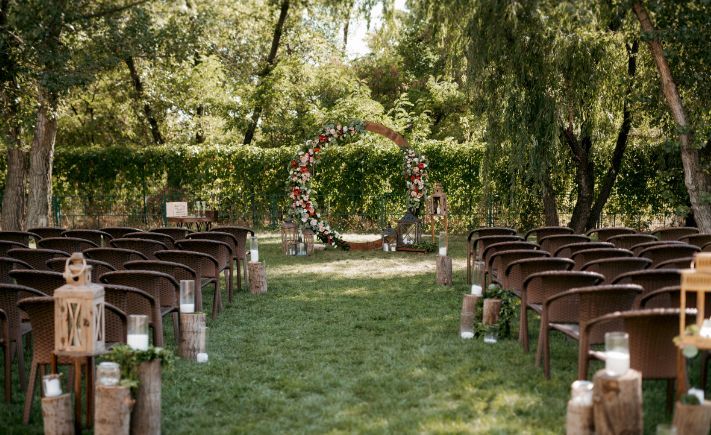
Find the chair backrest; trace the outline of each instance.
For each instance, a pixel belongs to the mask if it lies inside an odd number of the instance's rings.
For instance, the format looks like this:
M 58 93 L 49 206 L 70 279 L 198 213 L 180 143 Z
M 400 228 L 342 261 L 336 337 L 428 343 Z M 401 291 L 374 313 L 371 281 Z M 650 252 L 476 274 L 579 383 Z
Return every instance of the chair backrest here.
M 653 261 L 652 267 L 655 267 L 661 263 L 669 260 L 690 257 L 694 257 L 692 256 L 701 250 L 698 246 L 681 243 L 679 244 L 652 246 L 642 250 L 638 253 L 638 257 L 648 258 Z
M 682 237 L 690 235 L 699 233 L 698 228 L 694 227 L 662 227 L 649 232 L 659 238 L 659 240 L 669 240 L 671 241 L 678 240 Z
M 612 236 L 607 239 L 607 242 L 613 243 L 617 248 L 626 249 L 630 249 L 634 246 L 638 244 L 647 242 L 658 241 L 658 240 L 654 235 L 637 233 L 635 234 L 624 234 L 620 235 Z
M 604 242 L 608 240 L 611 237 L 624 234 L 635 234 L 637 231 L 631 228 L 623 227 L 603 227 L 589 230 L 586 234 L 597 241 Z
M 138 288 L 127 286 L 114 284 L 104 283 L 105 301 L 116 307 L 128 315 L 145 315 L 152 319 L 154 318 L 156 300 L 152 295 Z
M 233 235 L 231 233 L 218 231 L 210 231 L 206 232 L 198 232 L 189 234 L 187 237 L 188 240 L 193 240 L 198 239 L 219 241 L 227 244 L 230 248 L 230 254 L 233 258 L 237 256 L 238 242 L 237 238 Z
M 518 292 L 520 292 L 523 287 L 524 282 L 527 277 L 535 273 L 547 271 L 563 271 L 572 269 L 575 264 L 572 260 L 561 258 L 551 257 L 549 258 L 532 258 L 513 261 L 507 267 L 504 273 L 503 284 L 504 288 Z
M 702 247 L 702 252 L 711 252 L 711 242 L 706 244 Z
M 144 270 L 122 270 L 120 271 L 108 272 L 101 277 L 101 281 L 105 283 L 122 285 L 140 289 L 153 296 L 159 302 L 162 307 L 179 307 L 179 284 L 171 275 L 160 272 Z
M 520 241 L 524 241 L 520 236 L 512 235 L 496 235 L 494 236 L 486 236 L 480 237 L 472 241 L 472 251 L 477 259 L 483 260 L 483 254 L 487 247 L 493 244 L 505 242 Z
M 105 227 L 100 229 L 111 235 L 112 239 L 124 237 L 125 234 L 143 231 L 139 229 L 131 227 Z
M 516 235 L 517 233 L 515 229 L 506 227 L 481 227 L 470 231 L 467 238 L 467 241 L 470 242 L 474 239 L 487 236 L 506 235 Z
M 126 270 L 148 270 L 166 273 L 174 277 L 176 281 L 180 282 L 182 280 L 197 280 L 197 273 L 192 269 L 184 264 L 175 262 L 156 260 L 138 260 L 136 261 L 131 261 L 124 264 Z
M 526 294 L 526 304 L 541 304 L 550 297 L 568 290 L 579 287 L 584 287 L 596 285 L 605 278 L 601 275 L 593 272 L 571 271 L 547 271 L 535 273 L 527 277 L 524 281 L 523 290 Z M 525 309 L 522 305 L 521 309 Z
M 582 267 L 588 262 L 600 259 L 620 257 L 633 257 L 632 252 L 628 250 L 615 248 L 600 248 L 598 249 L 580 250 L 572 255 L 571 259 L 576 263 L 575 270 L 582 270 Z
M 9 251 L 15 249 L 27 248 L 27 246 L 21 243 L 13 241 L 1 240 L 0 241 L 0 255 L 4 256 L 8 256 L 9 255 Z
M 505 280 L 503 276 L 509 264 L 522 259 L 539 258 L 546 258 L 551 256 L 548 252 L 539 250 L 523 249 L 517 249 L 513 250 L 498 251 L 490 257 L 489 262 L 488 269 L 497 282 L 503 285 Z
M 134 260 L 144 260 L 148 258 L 141 252 L 130 249 L 114 248 L 93 248 L 84 251 L 83 254 L 88 258 L 104 262 L 109 264 L 115 268 L 115 270 L 124 270 L 124 263 Z
M 42 364 L 50 364 L 55 345 L 55 341 L 54 298 L 47 296 L 43 297 L 31 297 L 23 299 L 18 302 L 18 308 L 27 313 L 32 329 L 32 349 L 33 361 Z
M 36 249 L 24 248 L 16 248 L 18 249 L 13 249 L 8 252 L 8 256 L 23 261 L 28 264 L 33 268 L 39 270 L 51 270 L 47 264 L 47 261 L 53 258 L 65 258 L 69 257 L 69 254 L 62 250 L 50 249 L 44 249 L 40 248 Z
M 155 253 L 159 260 L 184 264 L 195 272 L 199 278 L 216 278 L 219 273 L 219 263 L 215 258 L 208 254 L 201 252 L 181 250 L 166 250 Z
M 45 270 L 37 270 L 33 269 L 27 270 L 19 269 L 17 270 L 10 271 L 10 276 L 20 285 L 33 288 L 40 291 L 49 296 L 53 296 L 55 290 L 60 287 L 66 284 L 66 280 L 61 273 Z
M 216 259 L 221 269 L 227 268 L 232 258 L 231 247 L 226 243 L 212 240 L 200 239 L 184 239 L 176 241 L 176 247 L 182 250 L 201 252 L 205 253 Z
M 170 236 L 166 234 L 155 232 L 147 232 L 143 231 L 141 232 L 135 232 L 126 234 L 123 238 L 135 238 L 140 239 L 155 240 L 160 242 L 164 244 L 168 250 L 175 248 L 174 243 L 174 239 Z
M 38 248 L 61 250 L 69 254 L 76 252 L 81 252 L 86 249 L 98 247 L 98 245 L 90 240 L 74 237 L 53 237 L 47 238 L 40 239 L 37 243 Z
M 65 230 L 62 234 L 63 237 L 79 238 L 92 241 L 98 247 L 104 246 L 108 245 L 108 241 L 113 238 L 110 234 L 100 230 L 82 229 Z
M 40 236 L 36 234 L 31 232 L 21 231 L 0 231 L 0 240 L 10 241 L 20 243 L 27 247 L 28 247 L 31 239 L 36 241 L 40 239 Z
M 20 300 L 29 297 L 42 297 L 47 296 L 40 291 L 29 287 L 16 284 L 6 284 L 4 283 L 0 285 L 0 307 L 7 315 L 10 331 L 10 335 L 13 339 L 17 339 L 20 335 L 21 321 L 20 311 L 17 305 Z
M 556 235 L 573 234 L 574 230 L 570 227 L 556 226 L 546 226 L 542 227 L 534 228 L 525 233 L 524 240 L 529 240 L 532 236 L 540 245 L 540 240 L 544 238 L 552 235 Z
M 110 241 L 111 246 L 116 248 L 129 249 L 140 252 L 145 255 L 149 259 L 157 259 L 155 256 L 155 252 L 162 250 L 166 250 L 167 246 L 163 243 L 156 240 L 132 238 L 122 238 L 118 239 L 114 239 Z
M 617 284 L 615 285 L 599 285 L 574 289 L 570 292 L 576 292 L 579 298 L 579 311 L 577 314 L 577 319 L 581 330 L 584 329 L 586 324 L 593 319 L 611 313 L 619 311 L 626 311 L 632 309 L 636 299 L 643 291 L 642 286 L 631 284 Z M 614 328 L 621 326 L 612 322 L 608 325 L 611 329 L 602 327 L 597 329 L 589 338 L 591 344 L 604 343 L 604 334 L 615 330 Z
M 679 271 L 674 269 L 646 269 L 642 270 L 629 272 L 620 275 L 611 282 L 614 284 L 637 284 L 641 286 L 645 289 L 643 295 L 663 287 L 679 285 L 681 280 L 681 276 Z
M 104 316 L 105 320 L 105 332 L 104 339 L 107 346 L 118 343 L 127 343 L 127 314 L 122 310 L 109 303 L 105 302 L 104 306 L 105 310 Z
M 645 258 L 633 257 L 614 257 L 610 258 L 604 258 L 590 261 L 582 266 L 580 270 L 600 273 L 605 277 L 604 284 L 610 284 L 620 275 L 628 272 L 646 269 L 651 265 L 651 260 Z
M 652 266 L 652 268 L 659 269 L 689 269 L 694 261 L 694 257 L 682 257 L 680 258 L 674 258 L 662 261 Z
M 687 245 L 682 242 L 676 241 L 652 241 L 648 242 L 645 242 L 634 245 L 629 249 L 638 257 L 640 252 L 650 247 L 659 246 L 665 246 L 677 244 L 682 245 Z
M 236 226 L 222 226 L 213 228 L 209 231 L 225 232 L 229 233 L 233 235 L 237 241 L 237 247 L 235 256 L 241 260 L 246 259 L 247 243 L 247 237 L 250 235 L 254 236 L 254 232 L 251 228 Z
M 534 243 L 523 241 L 513 241 L 511 242 L 501 242 L 488 245 L 482 254 L 482 259 L 485 263 L 487 270 L 491 265 L 491 258 L 498 252 L 514 250 L 538 250 L 539 246 Z
M 91 272 L 92 280 L 94 281 L 98 280 L 100 276 L 107 272 L 116 270 L 111 264 L 98 260 L 87 258 L 85 258 L 86 263 L 92 267 Z M 66 258 L 55 258 L 47 261 L 47 266 L 52 270 L 60 273 L 64 272 L 66 265 Z
M 155 232 L 170 235 L 174 240 L 178 240 L 186 238 L 187 234 L 194 232 L 188 228 L 168 227 L 160 227 L 158 228 L 154 228 L 149 231 L 151 232 Z
M 575 243 L 567 244 L 562 246 L 557 249 L 555 253 L 551 253 L 556 257 L 571 258 L 573 254 L 579 251 L 584 250 L 603 248 L 614 248 L 613 244 L 606 242 L 577 242 Z
M 684 236 L 678 239 L 679 241 L 691 244 L 700 247 L 698 248 L 703 248 L 703 246 L 711 242 L 711 233 L 699 233 L 697 234 L 693 234 Z
M 46 238 L 61 237 L 66 228 L 60 227 L 37 227 L 33 228 L 29 228 L 28 231 L 29 232 L 36 234 L 41 238 Z
M 681 308 L 681 296 L 680 285 L 674 285 L 660 288 L 651 292 L 642 295 L 637 301 L 636 308 L 640 309 L 655 308 Z M 693 309 L 697 308 L 697 292 L 686 292 L 686 308 Z M 711 304 L 711 293 L 705 292 L 705 305 L 707 312 Z
M 549 252 L 553 254 L 561 247 L 568 244 L 589 242 L 590 238 L 587 236 L 579 234 L 559 234 L 555 235 L 551 235 L 541 238 L 538 242 L 541 247 L 541 249 Z
M 11 270 L 20 269 L 32 269 L 32 266 L 23 261 L 14 258 L 8 257 L 0 257 L 0 283 L 12 283 L 15 281 L 10 277 L 9 273 Z

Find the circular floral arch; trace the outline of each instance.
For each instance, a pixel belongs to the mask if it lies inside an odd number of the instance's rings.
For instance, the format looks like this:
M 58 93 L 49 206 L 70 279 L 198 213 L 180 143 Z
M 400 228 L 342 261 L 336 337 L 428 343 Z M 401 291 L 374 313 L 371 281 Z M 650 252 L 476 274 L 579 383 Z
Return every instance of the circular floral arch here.
M 319 159 L 321 151 L 328 146 L 334 144 L 341 144 L 366 131 L 378 134 L 391 140 L 404 152 L 404 175 L 407 187 L 407 208 L 416 214 L 427 192 L 428 180 L 428 163 L 425 157 L 411 148 L 404 137 L 391 129 L 379 123 L 366 121 L 355 121 L 348 125 L 327 125 L 316 138 L 306 141 L 291 161 L 289 171 L 289 182 L 290 190 L 289 195 L 292 201 L 289 214 L 300 226 L 311 229 L 321 241 L 345 249 L 349 249 L 349 243 L 344 240 L 338 232 L 333 230 L 327 222 L 321 219 L 311 186 L 313 164 Z

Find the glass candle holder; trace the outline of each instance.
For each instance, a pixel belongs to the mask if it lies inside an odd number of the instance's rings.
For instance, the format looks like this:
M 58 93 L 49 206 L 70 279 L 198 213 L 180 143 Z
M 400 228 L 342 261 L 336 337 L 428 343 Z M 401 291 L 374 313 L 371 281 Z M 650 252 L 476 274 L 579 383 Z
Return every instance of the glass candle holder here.
M 119 384 L 120 378 L 120 367 L 118 363 L 112 362 L 101 362 L 97 367 L 96 376 L 97 382 L 99 385 L 110 386 L 114 386 Z
M 252 236 L 250 239 L 250 262 L 259 262 L 259 251 L 258 240 L 256 236 Z
M 148 350 L 148 316 L 144 315 L 129 315 L 127 325 L 128 332 L 127 337 L 127 343 L 132 349 L 139 350 Z
M 180 280 L 180 313 L 195 313 L 195 280 Z
M 439 256 L 447 256 L 447 236 L 445 232 L 440 232 L 439 235 Z
M 200 328 L 200 339 L 198 343 L 198 352 L 196 356 L 196 361 L 199 363 L 203 363 L 208 361 L 207 345 L 209 328 L 204 326 Z
M 397 244 L 393 242 L 394 243 L 390 243 L 389 248 L 390 252 L 396 252 L 397 250 Z
M 389 252 L 389 244 L 387 242 L 383 242 L 382 246 L 383 250 L 383 252 Z
M 54 397 L 62 395 L 61 380 L 61 374 L 49 374 L 42 377 L 42 387 L 43 397 Z
M 605 364 L 605 369 L 608 376 L 621 376 L 627 373 L 630 367 L 629 340 L 629 335 L 624 332 L 609 332 L 605 334 L 605 351 L 606 355 Z
M 306 248 L 306 244 L 302 241 L 297 243 L 297 255 L 300 256 L 306 256 L 307 254 Z
M 588 406 L 592 406 L 593 402 L 593 382 L 585 380 L 576 380 L 571 385 L 571 401 L 577 404 Z
M 498 339 L 498 327 L 495 325 L 490 325 L 489 327 L 488 325 L 484 335 L 484 343 L 491 344 L 493 344 L 497 343 Z

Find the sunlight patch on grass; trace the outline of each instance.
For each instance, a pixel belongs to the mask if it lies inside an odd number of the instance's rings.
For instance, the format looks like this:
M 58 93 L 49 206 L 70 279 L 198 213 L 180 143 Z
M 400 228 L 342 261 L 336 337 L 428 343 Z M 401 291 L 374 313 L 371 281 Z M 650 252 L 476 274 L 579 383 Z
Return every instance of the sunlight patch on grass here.
M 286 264 L 270 267 L 270 273 L 282 275 L 294 275 L 313 274 L 352 279 L 357 278 L 369 278 L 373 279 L 430 274 L 434 275 L 436 271 L 435 257 L 431 255 L 414 257 L 410 254 L 392 254 L 389 259 L 385 256 L 380 258 L 352 259 L 339 260 L 326 263 L 314 263 Z M 455 260 L 452 268 L 463 269 L 466 264 L 464 260 Z

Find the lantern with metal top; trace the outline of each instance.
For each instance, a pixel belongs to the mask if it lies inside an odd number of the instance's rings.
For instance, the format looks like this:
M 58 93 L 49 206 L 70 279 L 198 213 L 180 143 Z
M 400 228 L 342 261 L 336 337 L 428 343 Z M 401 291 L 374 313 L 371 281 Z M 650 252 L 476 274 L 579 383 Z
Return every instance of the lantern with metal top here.
M 298 236 L 298 228 L 296 224 L 292 222 L 287 220 L 282 223 L 281 230 L 282 250 L 284 255 L 296 255 L 296 247 Z
M 67 283 L 54 291 L 55 321 L 55 351 L 67 355 L 96 355 L 105 351 L 105 343 L 104 290 L 103 286 L 91 282 L 91 268 L 81 253 L 75 252 L 67 259 L 64 274 Z
M 309 228 L 305 228 L 302 232 L 304 242 L 306 246 L 306 255 L 312 255 L 314 250 L 315 236 L 314 231 Z
M 407 248 L 420 243 L 422 227 L 422 222 L 410 211 L 409 211 L 398 221 L 397 234 L 397 245 L 398 249 L 403 248 Z
M 427 207 L 428 209 L 427 211 L 429 215 L 436 216 L 448 216 L 447 196 L 442 187 L 441 183 L 435 183 L 434 191 L 428 199 Z

